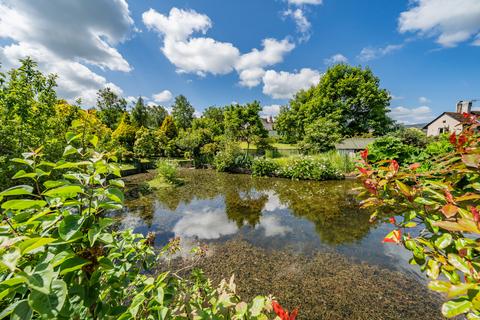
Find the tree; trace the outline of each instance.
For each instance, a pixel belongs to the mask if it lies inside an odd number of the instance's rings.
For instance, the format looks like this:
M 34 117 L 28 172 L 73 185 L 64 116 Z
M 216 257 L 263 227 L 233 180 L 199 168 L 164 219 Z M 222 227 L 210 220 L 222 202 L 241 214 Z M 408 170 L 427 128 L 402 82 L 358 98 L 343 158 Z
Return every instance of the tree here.
M 168 140 L 172 140 L 177 137 L 178 133 L 177 129 L 172 116 L 167 116 L 163 122 L 161 127 L 160 130 L 166 137 Z
M 135 127 L 131 125 L 129 118 L 127 113 L 125 112 L 121 118 L 118 126 L 112 134 L 112 138 L 116 141 L 123 147 L 124 147 L 129 151 L 133 151 L 135 140 L 136 131 Z
M 143 127 L 136 132 L 136 136 L 134 146 L 134 152 L 137 157 L 142 158 L 151 158 L 159 155 L 159 144 L 158 135 L 153 130 Z
M 174 106 L 173 104 L 172 109 L 172 114 L 175 124 L 178 129 L 186 129 L 190 127 L 194 117 L 195 108 L 194 110 L 193 106 L 189 102 L 185 96 L 180 95 L 175 98 Z
M 318 85 L 306 90 L 299 91 L 290 102 L 290 107 L 282 108 L 277 120 L 276 127 L 279 133 L 288 139 L 298 142 L 304 137 L 306 126 L 312 123 L 319 118 L 325 118 L 338 124 L 342 136 L 352 136 L 370 133 L 381 136 L 392 129 L 393 121 L 387 116 L 390 97 L 388 91 L 379 87 L 380 80 L 368 68 L 354 67 L 343 64 L 339 64 L 330 68 L 321 79 Z
M 163 107 L 158 105 L 154 105 L 147 108 L 148 115 L 148 119 L 147 123 L 149 128 L 156 129 L 160 128 L 163 122 L 168 115 L 168 114 L 167 110 Z
M 142 97 L 139 97 L 134 107 L 133 107 L 131 112 L 132 124 L 139 128 L 148 126 L 148 111 L 146 106 Z
M 225 133 L 228 138 L 237 141 L 243 141 L 247 143 L 247 152 L 252 142 L 257 141 L 262 138 L 268 137 L 268 133 L 264 126 L 258 113 L 263 109 L 258 101 L 255 101 L 242 106 L 238 104 L 227 107 L 224 114 L 225 120 Z
M 312 123 L 306 126 L 305 132 L 305 136 L 300 144 L 300 148 L 306 153 L 319 153 L 328 151 L 334 148 L 336 143 L 340 141 L 342 137 L 340 130 L 337 124 L 331 120 L 322 117 L 317 119 Z
M 123 115 L 126 110 L 127 103 L 125 99 L 120 97 L 115 93 L 108 87 L 107 88 L 101 89 L 97 92 L 97 107 L 99 111 L 98 115 L 102 122 L 107 125 L 110 129 L 115 130 L 117 127 Z

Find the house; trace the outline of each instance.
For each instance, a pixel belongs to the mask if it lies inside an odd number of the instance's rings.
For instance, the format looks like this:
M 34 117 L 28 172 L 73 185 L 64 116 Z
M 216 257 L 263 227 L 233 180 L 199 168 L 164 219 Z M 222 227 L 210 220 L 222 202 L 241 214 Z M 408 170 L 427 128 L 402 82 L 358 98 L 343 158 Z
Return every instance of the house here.
M 335 144 L 335 148 L 339 153 L 352 156 L 357 152 L 364 150 L 369 144 L 374 142 L 376 138 L 346 138 L 348 139 L 344 139 L 341 143 Z
M 472 111 L 473 101 L 459 101 L 456 106 L 456 112 L 443 112 L 442 114 L 426 125 L 424 126 L 424 130 L 426 130 L 427 136 L 437 136 L 443 133 L 454 133 L 452 132 L 460 133 L 463 129 L 465 119 L 463 115 L 464 113 L 476 115 L 480 115 L 480 111 Z
M 270 116 L 266 118 L 261 118 L 262 123 L 264 127 L 268 132 L 268 135 L 271 136 L 276 136 L 277 134 L 275 129 L 274 128 L 274 121 L 272 116 Z

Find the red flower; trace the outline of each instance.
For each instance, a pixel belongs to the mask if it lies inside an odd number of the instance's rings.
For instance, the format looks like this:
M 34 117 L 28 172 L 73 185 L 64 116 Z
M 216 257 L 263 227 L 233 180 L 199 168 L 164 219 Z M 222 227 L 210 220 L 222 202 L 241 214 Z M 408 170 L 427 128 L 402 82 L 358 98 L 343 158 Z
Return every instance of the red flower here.
M 368 153 L 368 149 L 366 149 L 360 152 L 361 158 L 365 161 L 367 161 Z
M 389 218 L 390 223 L 392 224 L 396 224 L 396 220 L 395 217 L 390 217 L 392 218 Z
M 284 310 L 278 302 L 274 301 L 272 301 L 272 306 L 274 311 L 281 320 L 295 320 L 297 315 L 298 315 L 298 309 L 296 308 L 293 310 L 291 314 L 289 314 L 288 310 Z

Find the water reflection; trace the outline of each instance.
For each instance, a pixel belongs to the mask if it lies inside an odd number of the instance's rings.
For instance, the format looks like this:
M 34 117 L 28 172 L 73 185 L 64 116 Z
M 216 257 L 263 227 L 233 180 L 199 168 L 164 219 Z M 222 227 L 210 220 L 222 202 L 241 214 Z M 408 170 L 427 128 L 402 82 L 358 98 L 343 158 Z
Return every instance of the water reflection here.
M 319 238 L 322 245 L 336 245 L 356 242 L 365 237 L 373 226 L 369 222 L 369 214 L 358 209 L 352 190 L 357 184 L 353 181 L 316 182 L 292 181 L 284 179 L 254 178 L 247 175 L 229 175 L 206 170 L 183 170 L 182 177 L 186 182 L 183 186 L 168 188 L 146 196 L 131 200 L 127 203 L 128 211 L 125 219 L 130 220 L 132 215 L 141 218 L 146 229 L 172 224 L 169 230 L 179 236 L 190 237 L 208 240 L 217 239 L 238 233 L 256 242 L 261 242 L 263 237 L 289 237 L 281 240 L 285 245 Z

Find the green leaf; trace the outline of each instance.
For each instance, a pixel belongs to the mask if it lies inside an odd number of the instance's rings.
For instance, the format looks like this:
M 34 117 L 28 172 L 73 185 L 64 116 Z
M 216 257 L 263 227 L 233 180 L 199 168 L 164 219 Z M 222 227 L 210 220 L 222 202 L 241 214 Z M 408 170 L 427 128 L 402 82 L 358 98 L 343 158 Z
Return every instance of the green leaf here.
M 80 229 L 84 221 L 81 216 L 77 215 L 70 214 L 66 216 L 65 216 L 63 220 L 61 222 L 58 229 L 59 234 L 62 239 L 67 241 L 68 240 L 75 236 L 76 234 L 80 232 Z
M 453 239 L 452 235 L 448 233 L 444 233 L 444 234 L 437 239 L 436 239 L 434 243 L 436 247 L 437 247 L 440 249 L 444 249 L 450 245 Z
M 448 255 L 448 262 L 454 266 L 456 268 L 464 273 L 469 274 L 470 272 L 470 270 L 465 260 L 456 254 L 451 253 L 449 254 Z
M 17 246 L 20 248 L 22 255 L 30 252 L 34 250 L 52 242 L 56 240 L 55 238 L 47 238 L 40 237 L 36 238 L 31 238 L 23 241 Z
M 16 267 L 17 263 L 21 256 L 21 252 L 19 248 L 13 247 L 8 250 L 1 255 L 0 265 L 2 265 L 14 272 Z
M 58 187 L 66 184 L 70 182 L 68 182 L 63 180 L 57 180 L 51 181 L 53 180 L 49 180 L 47 181 L 46 181 L 42 184 L 48 189 L 50 189 Z
M 19 158 L 14 158 L 12 159 L 11 160 L 11 161 L 17 163 L 24 164 L 31 167 L 34 163 L 34 161 L 32 160 L 23 159 Z
M 47 263 L 41 263 L 36 266 L 35 269 L 30 272 L 22 272 L 19 274 L 27 280 L 27 284 L 30 289 L 36 291 L 41 292 L 45 294 L 51 294 L 51 284 L 54 279 L 56 275 L 53 269 L 53 266 Z
M 45 201 L 41 200 L 21 199 L 18 199 L 16 200 L 10 200 L 3 203 L 1 207 L 6 210 L 24 210 L 29 209 L 35 207 L 43 207 L 47 204 Z
M 431 278 L 432 279 L 437 279 L 440 271 L 439 263 L 432 259 L 430 259 L 427 263 L 427 276 Z
M 43 193 L 45 195 L 51 197 L 57 197 L 68 198 L 75 197 L 78 193 L 82 193 L 84 191 L 83 190 L 80 186 L 76 185 L 65 185 L 67 186 L 63 186 L 53 189 L 49 190 Z
M 23 301 L 25 300 L 19 300 L 14 302 L 4 309 L 0 314 L 0 319 L 4 319 L 4 318 L 12 313 L 17 306 L 18 305 Z
M 17 172 L 12 178 L 13 179 L 30 178 L 34 178 L 36 177 L 36 173 L 28 173 L 24 171 L 26 170 L 21 170 Z
M 110 185 L 115 186 L 120 188 L 124 188 L 125 186 L 125 182 L 123 180 L 119 179 L 113 179 L 109 180 Z
M 89 229 L 88 233 L 88 237 L 91 248 L 94 244 L 101 232 L 101 229 L 96 226 L 95 226 L 90 229 Z
M 67 293 L 67 288 L 66 283 L 62 280 L 52 280 L 51 289 L 51 294 L 45 294 L 41 292 L 37 291 L 32 291 L 28 298 L 29 303 L 32 308 L 39 313 L 44 317 L 48 317 L 53 318 L 57 317 L 63 306 L 65 302 Z
M 21 195 L 28 195 L 32 194 L 33 190 L 33 187 L 26 185 L 18 185 L 20 186 L 15 186 L 5 190 L 2 192 L 0 192 L 0 196 L 4 196 Z
M 93 136 L 90 140 L 90 142 L 93 146 L 95 148 L 97 147 L 98 143 L 99 140 L 97 136 Z
M 465 313 L 469 311 L 472 305 L 471 301 L 465 300 L 452 300 L 447 302 L 442 305 L 442 314 L 447 317 L 450 318 Z
M 258 296 L 253 299 L 252 306 L 250 307 L 250 311 L 252 316 L 259 316 L 261 313 L 265 305 L 265 298 L 261 296 Z
M 428 285 L 428 288 L 431 290 L 439 292 L 448 292 L 451 286 L 452 285 L 448 282 L 437 280 L 433 281 L 430 281 Z
M 67 132 L 65 136 L 68 144 L 69 144 L 75 140 L 81 137 L 82 136 L 81 132 L 80 134 L 76 134 L 72 132 Z
M 27 300 L 25 299 L 26 300 L 21 300 L 19 304 L 17 304 L 10 317 L 10 320 L 28 320 L 32 318 L 33 311 L 29 304 Z
M 91 263 L 89 260 L 84 259 L 76 256 L 63 262 L 60 266 L 60 275 L 64 275 L 70 272 L 72 272 L 82 268 L 82 267 Z
M 66 146 L 63 153 L 63 157 L 65 157 L 69 155 L 76 154 L 78 153 L 78 150 L 72 146 L 71 145 L 67 145 L 69 146 Z
M 109 188 L 105 191 L 107 191 L 107 197 L 112 200 L 118 203 L 123 203 L 124 199 L 124 195 L 122 191 L 120 189 L 116 188 Z

